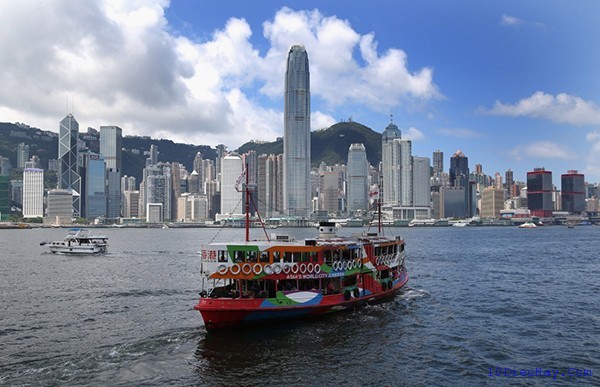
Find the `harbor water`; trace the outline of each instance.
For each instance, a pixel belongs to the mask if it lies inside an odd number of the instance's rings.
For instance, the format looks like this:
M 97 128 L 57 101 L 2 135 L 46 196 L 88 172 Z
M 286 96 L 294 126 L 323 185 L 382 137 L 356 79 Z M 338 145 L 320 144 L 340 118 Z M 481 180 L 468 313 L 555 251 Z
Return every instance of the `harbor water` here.
M 66 229 L 0 230 L 0 385 L 394 385 L 418 386 L 541 385 L 600 385 L 600 226 L 547 226 L 528 230 L 509 227 L 387 228 L 386 235 L 400 234 L 407 242 L 407 266 L 410 278 L 408 286 L 389 302 L 312 319 L 206 333 L 200 314 L 193 310 L 200 288 L 198 250 L 208 241 L 231 241 L 243 238 L 243 229 L 98 229 L 109 238 L 109 254 L 94 256 L 65 256 L 48 254 L 41 241 L 63 239 Z M 300 239 L 315 236 L 315 229 L 279 229 L 268 232 L 289 233 Z M 349 235 L 362 229 L 344 227 L 339 234 Z M 261 238 L 262 230 L 252 230 L 252 237 Z

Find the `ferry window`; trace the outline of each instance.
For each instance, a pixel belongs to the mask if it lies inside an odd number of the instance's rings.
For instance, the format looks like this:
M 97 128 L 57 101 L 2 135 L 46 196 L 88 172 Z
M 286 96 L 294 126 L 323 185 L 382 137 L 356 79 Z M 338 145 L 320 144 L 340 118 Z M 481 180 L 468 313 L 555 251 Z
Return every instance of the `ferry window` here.
M 279 262 L 280 260 L 280 252 L 276 251 L 274 252 L 273 253 L 273 261 L 275 262 Z
M 381 248 L 379 247 L 375 247 L 375 256 L 380 256 L 381 254 Z
M 218 262 L 227 262 L 227 258 L 226 251 L 224 250 L 219 250 L 218 253 Z
M 344 249 L 346 250 L 342 250 L 342 258 L 345 262 L 346 261 L 350 259 L 350 253 L 349 249 Z
M 331 250 L 324 250 L 323 253 L 324 260 L 326 264 L 331 265 L 332 263 L 332 254 Z
M 234 254 L 235 258 L 235 262 L 244 262 L 245 260 L 245 252 L 243 251 L 235 251 Z
M 257 262 L 257 252 L 255 251 L 249 251 L 248 254 L 248 262 Z
M 264 251 L 260 253 L 260 262 L 269 262 L 269 257 L 267 252 L 265 251 Z
M 304 258 L 302 253 L 300 252 L 296 252 L 292 253 L 294 263 L 295 262 L 299 262 L 304 261 L 303 258 Z
M 292 253 L 290 252 L 284 252 L 284 257 L 283 261 L 286 262 L 292 262 Z
M 400 251 L 404 251 L 404 247 L 405 247 L 403 243 L 400 247 Z
M 308 262 L 309 260 L 309 253 L 306 252 L 302 252 L 301 254 L 301 258 L 300 258 L 302 262 Z
M 317 262 L 318 260 L 318 256 L 316 252 L 312 252 L 308 253 L 309 255 L 309 260 L 312 262 Z

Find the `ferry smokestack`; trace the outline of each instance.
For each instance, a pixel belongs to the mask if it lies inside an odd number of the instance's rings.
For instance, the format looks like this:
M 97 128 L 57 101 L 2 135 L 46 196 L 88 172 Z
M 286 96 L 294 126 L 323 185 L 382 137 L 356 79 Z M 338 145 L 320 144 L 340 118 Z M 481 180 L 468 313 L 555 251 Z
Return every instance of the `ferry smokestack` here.
M 319 222 L 319 237 L 322 238 L 329 238 L 336 237 L 336 227 L 334 222 Z

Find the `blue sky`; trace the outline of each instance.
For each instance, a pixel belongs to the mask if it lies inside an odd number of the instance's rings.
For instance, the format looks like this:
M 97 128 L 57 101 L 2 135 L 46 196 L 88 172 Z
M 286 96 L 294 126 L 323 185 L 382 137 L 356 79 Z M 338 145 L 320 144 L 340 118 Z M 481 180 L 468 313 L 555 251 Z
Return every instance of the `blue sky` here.
M 413 139 L 413 155 L 430 157 L 437 148 L 444 152 L 446 170 L 452 153 L 460 149 L 468 156 L 471 169 L 479 162 L 488 175 L 512 169 L 517 180 L 524 180 L 526 172 L 542 165 L 553 172 L 556 185 L 561 174 L 573 168 L 585 173 L 587 182 L 600 182 L 600 4 L 596 1 L 295 1 L 198 1 L 192 0 L 118 2 L 120 1 L 39 1 L 5 2 L 0 19 L 3 31 L 0 35 L 0 82 L 0 121 L 23 122 L 54 131 L 65 112 L 73 110 L 82 128 L 111 124 L 122 126 L 124 132 L 211 146 L 224 142 L 231 150 L 251 139 L 270 141 L 283 133 L 283 77 L 286 51 L 292 43 L 305 44 L 311 65 L 312 130 L 350 118 L 381 133 L 392 117 L 405 136 Z

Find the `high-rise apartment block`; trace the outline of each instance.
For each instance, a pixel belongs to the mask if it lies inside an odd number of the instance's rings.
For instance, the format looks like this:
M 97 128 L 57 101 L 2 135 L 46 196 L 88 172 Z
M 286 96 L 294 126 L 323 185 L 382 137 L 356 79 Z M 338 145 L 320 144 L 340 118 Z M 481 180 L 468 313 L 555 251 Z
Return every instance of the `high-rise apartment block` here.
M 23 172 L 23 217 L 27 218 L 44 217 L 44 171 L 41 169 L 25 169 Z

